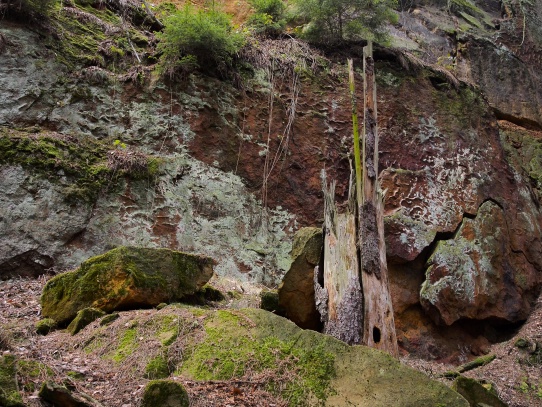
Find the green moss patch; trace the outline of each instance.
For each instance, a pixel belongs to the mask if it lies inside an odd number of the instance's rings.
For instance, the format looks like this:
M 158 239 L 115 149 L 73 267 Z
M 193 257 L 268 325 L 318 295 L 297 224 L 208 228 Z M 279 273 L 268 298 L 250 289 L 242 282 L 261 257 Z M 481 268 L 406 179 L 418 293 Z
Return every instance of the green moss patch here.
M 20 379 L 19 385 L 27 392 L 32 392 L 39 388 L 41 384 L 45 380 L 52 379 L 55 374 L 51 368 L 41 362 L 34 360 L 19 360 L 17 363 L 17 372 Z
M 402 365 L 395 359 L 383 352 L 361 346 L 350 346 L 329 336 L 299 328 L 292 322 L 261 309 L 217 310 L 198 308 L 180 304 L 172 304 L 159 311 L 151 310 L 123 313 L 118 320 L 107 326 L 92 325 L 93 329 L 85 329 L 80 335 L 94 355 L 118 362 L 114 365 L 138 379 L 169 376 L 172 370 L 179 380 L 218 381 L 234 386 L 241 382 L 273 394 L 291 406 L 346 405 L 435 406 L 441 404 L 450 407 L 467 407 L 468 403 L 457 393 L 440 383 L 431 380 L 421 373 Z M 164 345 L 161 334 L 174 331 L 174 339 Z
M 170 373 L 167 361 L 163 355 L 158 355 L 150 360 L 145 369 L 145 377 L 149 379 L 162 379 L 168 377 Z
M 481 383 L 474 379 L 460 376 L 453 382 L 452 388 L 459 393 L 469 401 L 470 405 L 475 406 L 484 405 L 496 407 L 507 407 L 507 404 L 501 401 L 496 394 L 485 388 Z
M 21 396 L 18 390 L 16 379 L 16 358 L 12 355 L 6 355 L 0 358 L 0 405 L 4 407 L 24 407 Z
M 114 71 L 124 71 L 131 67 L 137 59 L 135 53 L 139 55 L 144 54 L 149 43 L 149 39 L 136 27 L 130 24 L 129 19 L 136 14 L 141 14 L 141 20 L 145 20 L 144 11 L 127 2 L 123 8 L 121 17 L 115 9 L 115 2 L 100 3 L 106 7 L 94 7 L 99 5 L 93 1 L 79 1 L 67 7 L 61 2 L 55 2 L 48 12 L 47 26 L 49 34 L 46 38 L 47 46 L 53 50 L 58 60 L 71 70 L 83 66 L 94 66 L 105 67 Z
M 111 357 L 112 360 L 118 363 L 122 362 L 129 356 L 138 348 L 137 335 L 137 331 L 135 327 L 122 332 L 122 335 L 119 339 L 118 346 L 116 350 Z
M 295 340 L 282 340 L 274 336 L 255 339 L 254 324 L 245 314 L 219 310 L 205 325 L 206 338 L 201 342 L 194 344 L 188 352 L 189 356 L 184 361 L 180 372 L 198 380 L 225 380 L 245 378 L 268 377 L 267 390 L 280 394 L 294 405 L 299 405 L 310 395 L 324 401 L 330 391 L 329 385 L 331 378 L 334 377 L 334 355 L 326 351 L 322 345 L 307 350 L 295 347 Z
M 67 329 L 73 336 L 83 329 L 92 322 L 101 317 L 105 315 L 105 312 L 95 308 L 86 308 L 79 311 L 76 316 L 74 320 L 70 323 Z
M 530 131 L 518 126 L 505 122 L 500 122 L 500 134 L 508 159 L 512 165 L 518 172 L 526 175 L 531 184 L 535 189 L 539 199 L 542 203 L 542 137 L 540 132 Z
M 36 332 L 41 335 L 46 335 L 56 327 L 56 323 L 53 319 L 49 318 L 45 318 L 37 322 L 35 326 Z
M 109 153 L 114 150 L 113 143 L 82 135 L 74 136 L 45 131 L 41 132 L 20 131 L 0 126 L 0 164 L 19 165 L 31 171 L 42 175 L 52 182 L 63 186 L 67 200 L 74 199 L 89 201 L 94 200 L 99 192 L 106 187 L 113 187 L 122 176 L 131 175 L 137 178 L 143 175 L 149 176 L 154 158 L 144 156 L 144 165 L 139 165 L 136 171 L 132 172 L 115 163 L 110 162 Z
M 100 325 L 102 326 L 111 324 L 114 321 L 119 318 L 119 314 L 115 312 L 114 313 L 106 315 L 100 320 Z

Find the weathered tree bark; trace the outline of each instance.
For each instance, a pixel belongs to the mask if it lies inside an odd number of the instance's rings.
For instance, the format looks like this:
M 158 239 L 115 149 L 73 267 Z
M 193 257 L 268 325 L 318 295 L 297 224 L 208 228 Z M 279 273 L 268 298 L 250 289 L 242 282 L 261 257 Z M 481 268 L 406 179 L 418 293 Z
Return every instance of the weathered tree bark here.
M 316 267 L 315 274 L 315 291 L 316 305 L 324 325 L 324 333 L 331 335 L 349 344 L 360 344 L 362 339 L 362 324 L 363 300 L 360 279 L 356 240 L 356 225 L 355 200 L 352 196 L 349 201 L 349 209 L 344 213 L 338 213 L 334 200 L 335 191 L 335 185 L 333 181 L 328 190 L 324 187 L 325 205 L 324 248 L 323 263 Z M 350 191 L 354 191 L 353 184 Z
M 386 351 L 394 356 L 398 356 L 398 352 L 392 304 L 389 289 L 383 226 L 383 197 L 378 188 L 378 144 L 376 95 L 372 43 L 364 48 L 364 118 L 362 150 L 362 157 L 360 157 L 359 135 L 357 125 L 357 110 L 355 100 L 354 77 L 352 61 L 348 60 L 352 108 L 355 167 L 351 172 L 348 208 L 344 213 L 339 213 L 334 201 L 335 185 L 332 181 L 328 191 L 324 173 L 323 178 L 325 206 L 324 244 L 323 259 L 315 271 L 315 295 L 317 308 L 321 315 L 325 333 L 329 334 L 350 344 L 363 344 Z
M 363 337 L 362 342 L 368 346 L 386 351 L 394 356 L 398 356 L 398 351 L 394 320 L 393 309 L 389 287 L 384 236 L 383 207 L 383 197 L 379 190 L 378 181 L 378 138 L 376 93 L 374 69 L 374 62 L 372 54 L 372 42 L 364 48 L 364 119 L 363 155 L 362 160 L 364 164 L 362 187 L 362 202 L 358 202 L 359 226 L 359 236 L 361 260 L 361 284 L 364 294 Z

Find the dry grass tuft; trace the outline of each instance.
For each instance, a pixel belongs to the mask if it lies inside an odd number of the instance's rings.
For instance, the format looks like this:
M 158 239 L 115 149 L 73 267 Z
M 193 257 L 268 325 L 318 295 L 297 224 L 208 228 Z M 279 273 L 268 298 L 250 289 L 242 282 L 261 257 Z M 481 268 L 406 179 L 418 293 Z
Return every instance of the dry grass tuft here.
M 241 51 L 241 57 L 257 68 L 276 71 L 288 74 L 301 70 L 307 70 L 314 73 L 320 68 L 331 65 L 330 61 L 323 56 L 321 52 L 313 48 L 306 43 L 293 38 L 289 38 L 278 41 L 269 39 L 259 40 L 252 39 Z
M 1 330 L 0 333 L 0 351 L 9 350 L 11 350 L 13 346 L 13 341 L 10 335 L 5 330 Z
M 142 173 L 147 171 L 148 167 L 148 158 L 146 154 L 136 151 L 128 149 L 116 149 L 108 152 L 108 168 L 114 172 L 122 171 L 128 173 Z

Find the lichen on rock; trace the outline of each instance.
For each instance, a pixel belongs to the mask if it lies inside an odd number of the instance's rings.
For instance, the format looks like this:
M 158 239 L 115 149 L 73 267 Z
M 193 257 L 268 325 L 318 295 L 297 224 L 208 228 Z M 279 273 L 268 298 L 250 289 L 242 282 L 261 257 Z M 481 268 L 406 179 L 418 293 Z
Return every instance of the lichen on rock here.
M 178 252 L 166 249 L 156 249 L 129 247 L 119 247 L 99 256 L 94 257 L 82 263 L 77 270 L 61 274 L 51 279 L 44 288 L 41 300 L 43 316 L 53 318 L 58 324 L 65 324 L 71 321 L 81 309 L 90 307 L 97 308 L 105 312 L 136 307 L 151 307 L 163 302 L 177 301 L 188 295 L 193 294 L 212 277 L 214 260 L 208 257 Z
M 488 200 L 480 208 L 474 219 L 465 218 L 454 239 L 439 241 L 427 264 L 426 279 L 422 286 L 420 294 L 422 305 L 436 322 L 443 322 L 448 325 L 462 318 L 481 319 L 492 317 L 511 322 L 521 321 L 526 318 L 530 310 L 529 293 L 535 291 L 537 286 L 537 274 L 527 265 L 521 268 L 514 266 L 514 254 L 511 248 L 511 235 L 502 208 L 494 202 Z M 512 283 L 524 279 L 522 284 Z

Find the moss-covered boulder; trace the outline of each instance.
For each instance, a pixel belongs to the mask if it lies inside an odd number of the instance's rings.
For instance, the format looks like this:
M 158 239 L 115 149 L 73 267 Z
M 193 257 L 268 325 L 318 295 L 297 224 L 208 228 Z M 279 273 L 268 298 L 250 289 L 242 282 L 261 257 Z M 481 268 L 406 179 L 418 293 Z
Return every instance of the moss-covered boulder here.
M 427 376 L 404 365 L 384 352 L 362 346 L 350 346 L 332 337 L 314 331 L 301 329 L 286 319 L 260 309 L 246 309 L 233 311 L 218 311 L 207 314 L 204 324 L 205 336 L 197 333 L 178 373 L 195 380 L 217 380 L 238 379 L 266 371 L 271 380 L 266 386 L 277 391 L 293 406 L 302 405 L 351 406 L 402 406 L 433 407 L 439 405 L 451 407 L 465 407 L 469 405 L 463 397 L 443 384 L 430 380 Z
M 105 312 L 99 309 L 95 308 L 86 308 L 77 312 L 76 316 L 69 325 L 67 329 L 72 335 L 76 334 L 92 322 L 101 317 L 105 315 Z
M 5 407 L 24 407 L 21 396 L 18 390 L 16 380 L 16 358 L 12 355 L 6 355 L 0 358 L 0 406 Z
M 452 388 L 464 397 L 469 402 L 471 406 L 481 406 L 479 405 L 494 407 L 507 407 L 507 404 L 500 400 L 497 395 L 489 390 L 476 380 L 462 376 L 460 376 L 453 382 Z
M 149 382 L 145 389 L 142 402 L 141 407 L 189 407 L 189 400 L 188 395 L 182 384 L 169 380 L 156 380 Z
M 37 333 L 41 335 L 46 335 L 56 327 L 56 321 L 51 318 L 47 318 L 37 321 L 35 327 Z
M 130 309 L 142 307 L 153 307 L 162 302 L 178 301 L 188 295 L 192 295 L 212 277 L 214 261 L 208 257 L 190 254 L 164 249 L 159 249 L 128 247 L 119 247 L 102 255 L 94 257 L 82 263 L 78 269 L 53 277 L 45 286 L 41 297 L 42 313 L 44 317 L 52 318 L 59 324 L 66 324 L 74 318 L 79 310 L 92 307 L 108 312 L 120 309 Z
M 291 253 L 292 263 L 290 268 L 283 279 L 278 291 L 280 308 L 284 309 L 285 315 L 299 326 L 305 329 L 318 329 L 320 325 L 320 315 L 316 309 L 314 295 L 314 268 L 319 262 L 323 245 L 323 240 L 322 229 L 311 227 L 300 229 L 295 235 Z

